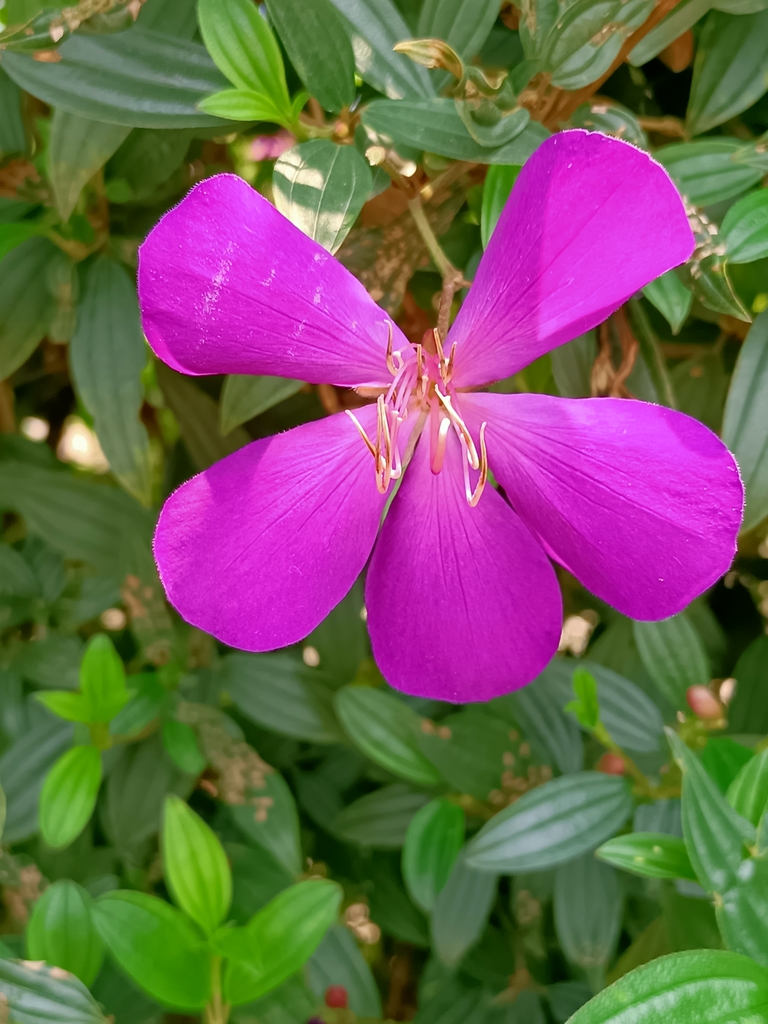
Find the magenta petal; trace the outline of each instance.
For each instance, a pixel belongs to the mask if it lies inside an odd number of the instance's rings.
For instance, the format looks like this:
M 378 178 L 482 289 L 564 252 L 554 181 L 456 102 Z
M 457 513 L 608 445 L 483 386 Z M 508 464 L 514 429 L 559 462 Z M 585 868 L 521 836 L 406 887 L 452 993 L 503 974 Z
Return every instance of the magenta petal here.
M 517 512 L 553 556 L 591 591 L 629 617 L 642 620 L 662 619 L 678 612 L 726 572 L 734 556 L 743 507 L 743 490 L 735 460 L 719 439 L 700 422 L 673 410 L 637 401 L 604 398 L 571 400 L 536 394 L 496 395 L 462 395 L 462 409 L 472 423 L 487 420 L 487 444 L 490 466 Z
M 388 683 L 407 693 L 455 702 L 484 701 L 526 685 L 543 669 L 557 650 L 562 620 L 561 597 L 554 570 L 541 547 L 496 491 L 488 486 L 475 509 L 466 502 L 459 443 L 451 433 L 443 471 L 432 475 L 426 438 L 420 442 L 386 518 L 368 572 L 365 598 L 374 657 Z
M 139 293 L 144 331 L 154 352 L 173 368 L 188 374 L 228 373 L 287 376 L 312 382 L 354 386 L 362 383 L 392 381 L 386 366 L 389 317 L 369 296 L 362 284 L 324 249 L 301 232 L 243 180 L 233 175 L 218 175 L 199 184 L 155 226 L 139 250 Z M 407 347 L 407 341 L 393 324 L 394 348 Z
M 350 418 L 340 414 L 246 446 L 181 486 L 164 505 L 155 534 L 155 554 L 164 587 L 171 602 L 185 619 L 233 647 L 254 651 L 271 650 L 303 639 L 347 593 L 365 565 L 374 542 L 385 499 L 376 489 L 373 461 Z M 375 408 L 362 409 L 359 417 L 365 428 L 375 433 Z
M 455 385 L 478 385 L 509 376 L 542 354 L 597 325 L 645 284 L 688 258 L 695 245 L 681 199 L 666 170 L 634 146 L 596 133 L 575 130 L 557 133 L 543 143 L 523 167 L 480 264 L 472 288 L 450 332 L 450 343 L 457 342 Z

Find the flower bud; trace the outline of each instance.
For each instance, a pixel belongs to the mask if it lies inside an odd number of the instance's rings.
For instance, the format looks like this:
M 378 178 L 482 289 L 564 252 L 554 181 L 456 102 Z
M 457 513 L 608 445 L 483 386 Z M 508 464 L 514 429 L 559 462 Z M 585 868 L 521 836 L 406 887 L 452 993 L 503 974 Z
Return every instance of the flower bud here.
M 346 1009 L 348 1005 L 348 996 L 346 988 L 340 985 L 331 985 L 326 989 L 325 996 L 325 1003 L 328 1008 Z
M 690 708 L 698 718 L 705 720 L 716 720 L 724 717 L 724 708 L 718 699 L 708 687 L 701 685 L 695 685 L 688 688 L 686 695 L 686 700 Z
M 625 763 L 623 759 L 620 755 L 613 752 L 606 752 L 599 760 L 597 766 L 597 770 L 610 775 L 621 775 L 625 774 Z

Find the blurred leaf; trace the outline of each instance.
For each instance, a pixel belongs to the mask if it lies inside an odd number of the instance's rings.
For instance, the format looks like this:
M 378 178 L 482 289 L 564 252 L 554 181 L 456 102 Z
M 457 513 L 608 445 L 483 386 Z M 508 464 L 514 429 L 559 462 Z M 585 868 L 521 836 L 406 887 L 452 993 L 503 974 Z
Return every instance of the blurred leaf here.
M 742 860 L 745 842 L 754 842 L 754 827 L 736 813 L 729 805 L 692 751 L 670 730 L 666 730 L 673 754 L 683 774 L 682 816 L 684 836 L 690 859 L 700 883 L 708 892 L 721 894 L 735 885 L 737 873 Z
M 674 335 L 678 334 L 690 312 L 693 300 L 692 294 L 673 271 L 668 271 L 644 287 L 642 291 L 644 295 L 662 314 L 667 320 Z
M 324 938 L 307 963 L 305 971 L 308 984 L 319 1000 L 323 998 L 329 985 L 342 985 L 347 992 L 350 1010 L 359 1017 L 381 1018 L 382 1014 L 381 998 L 372 972 L 349 930 L 341 924 L 330 928 Z
M 211 935 L 226 917 L 232 899 L 232 877 L 227 858 L 219 840 L 207 824 L 179 796 L 167 795 L 165 805 L 162 838 L 164 877 L 176 904 L 202 928 L 205 933 Z
M 235 1005 L 253 1001 L 280 984 L 301 967 L 316 949 L 328 929 L 336 921 L 342 897 L 342 889 L 336 883 L 319 879 L 311 879 L 297 884 L 281 893 L 255 915 L 242 932 L 252 954 L 249 960 L 231 959 L 225 969 L 223 989 L 225 999 Z M 218 945 L 225 951 L 226 931 L 222 931 Z
M 419 810 L 408 825 L 402 856 L 402 874 L 411 897 L 420 908 L 429 913 L 433 910 L 437 896 L 445 885 L 464 840 L 465 821 L 462 809 L 447 799 L 435 799 Z
M 284 153 L 276 162 L 273 174 L 274 201 L 279 211 L 306 234 L 332 253 L 336 252 L 349 232 L 368 197 L 372 186 L 371 172 L 368 164 L 353 146 L 338 146 L 328 140 L 316 139 L 296 146 Z
M 88 723 L 91 719 L 91 709 L 89 703 L 81 693 L 74 693 L 70 691 L 47 691 L 34 694 L 34 698 L 54 714 L 66 721 Z
M 336 742 L 342 737 L 331 706 L 331 694 L 323 684 L 321 675 L 287 653 L 250 654 L 236 653 L 228 655 L 224 662 L 223 685 L 233 702 L 246 717 L 269 730 L 285 735 L 320 743 Z
M 92 994 L 110 1016 L 116 1016 L 115 1011 L 120 1010 L 119 1024 L 162 1024 L 163 1009 L 135 985 L 121 969 L 108 957 L 92 989 Z
M 725 409 L 723 425 L 723 440 L 736 457 L 746 492 L 746 508 L 742 529 L 748 530 L 757 525 L 768 513 L 768 423 L 763 413 L 768 401 L 768 310 L 755 320 L 741 349 L 732 378 Z
M 555 349 L 550 353 L 553 375 L 560 395 L 564 397 L 589 397 L 591 393 L 591 369 L 597 354 L 597 346 L 594 331 L 590 331 Z
M 105 633 L 93 635 L 87 645 L 80 667 L 80 689 L 89 705 L 92 722 L 109 722 L 126 703 L 128 699 L 128 692 L 126 687 L 124 666 L 109 637 Z
M 702 753 L 702 763 L 710 777 L 714 780 L 721 792 L 725 794 L 740 771 L 754 756 L 754 752 L 741 744 L 728 737 L 710 737 Z
M 352 43 L 358 73 L 363 80 L 392 99 L 407 97 L 429 97 L 435 93 L 427 71 L 394 50 L 395 44 L 410 37 L 410 33 L 397 8 L 391 0 L 332 0 L 334 6 L 342 16 Z
M 58 108 L 53 114 L 51 124 L 48 157 L 48 170 L 58 211 L 63 221 L 67 221 L 74 210 L 82 190 L 86 184 L 107 161 L 122 143 L 130 130 L 127 126 L 103 123 L 87 119 Z
M 66 752 L 51 768 L 45 780 L 40 795 L 40 828 L 42 837 L 48 845 L 54 848 L 66 847 L 75 840 L 87 823 L 93 812 L 102 777 L 101 754 L 95 747 L 78 745 Z
M 91 916 L 92 899 L 86 891 L 74 882 L 67 880 L 60 880 L 49 886 L 33 907 L 26 933 L 27 954 L 30 960 L 46 961 L 48 965 L 62 968 L 78 977 L 87 987 L 92 985 L 102 966 L 104 951 L 101 939 L 94 927 Z
M 768 189 L 761 189 L 743 198 L 730 207 L 723 220 L 721 227 L 721 236 L 725 244 L 727 261 L 732 264 L 749 263 L 768 256 Z
M 226 847 L 227 856 L 231 865 L 233 890 L 231 914 L 237 924 L 244 924 L 274 897 L 293 883 L 294 878 L 265 848 L 258 846 L 250 846 L 228 843 Z
M 751 106 L 768 90 L 766 67 L 768 60 L 768 9 L 754 14 L 729 14 L 711 11 L 704 22 L 697 46 L 692 86 L 687 113 L 687 124 L 691 135 L 701 134 L 734 117 Z
M 764 750 L 747 761 L 730 784 L 727 793 L 727 800 L 737 813 L 757 827 L 768 805 L 768 750 Z
M 96 1002 L 81 981 L 71 975 L 63 974 L 60 969 L 37 963 L 32 964 L 8 959 L 0 959 L 0 990 L 9 1021 L 15 1024 L 107 1024 L 107 1020 Z
M 375 849 L 398 849 L 404 845 L 408 827 L 416 812 L 428 802 L 428 795 L 414 791 L 402 783 L 383 787 L 354 801 L 339 814 L 334 826 L 334 832 L 344 840 Z
M 634 635 L 644 666 L 662 694 L 677 708 L 686 708 L 686 692 L 690 686 L 708 686 L 710 679 L 710 668 L 703 644 L 697 632 L 683 613 L 670 618 L 654 622 L 633 622 Z
M 469 59 L 478 54 L 486 40 L 498 15 L 496 0 L 425 0 L 420 10 L 417 32 L 418 38 L 435 38 L 445 41 L 463 58 Z
M 635 114 L 631 110 L 617 104 L 593 100 L 579 106 L 568 122 L 570 127 L 583 128 L 619 138 L 643 149 L 648 149 L 648 139 Z
M 527 793 L 484 825 L 470 843 L 467 850 L 467 864 L 480 870 L 504 873 L 517 873 L 554 867 L 593 849 L 617 831 L 630 815 L 632 802 L 629 787 L 623 778 L 595 772 L 579 772 L 555 779 Z
M 10 79 L 4 70 L 0 68 L 0 158 L 4 159 L 12 154 L 25 152 L 27 148 L 27 139 L 21 112 L 21 92 L 15 82 Z
M 465 953 L 480 937 L 485 927 L 496 894 L 497 878 L 495 874 L 484 870 L 475 870 L 467 862 L 468 847 L 457 858 L 447 881 L 435 900 L 431 921 L 432 942 L 436 953 L 442 962 L 451 967 L 456 966 Z
M 736 139 L 719 137 L 688 143 L 676 143 L 662 147 L 653 154 L 664 165 L 683 194 L 692 202 L 702 207 L 740 195 L 760 180 L 762 173 L 758 167 L 751 166 L 744 154 L 744 144 Z
M 197 31 L 196 0 L 154 0 L 147 4 L 146 0 L 141 12 L 141 24 L 143 28 L 178 36 L 185 39 L 191 39 Z
M 711 6 L 711 0 L 682 0 L 629 52 L 628 61 L 638 67 L 646 63 L 679 38 L 707 13 Z
M 434 98 L 435 99 L 393 101 L 377 100 L 369 104 L 363 112 L 364 124 L 383 136 L 419 149 L 456 159 L 492 164 L 522 165 L 547 136 L 546 130 L 536 122 L 530 122 L 526 128 L 510 142 L 496 148 L 485 147 L 475 141 L 465 127 L 452 99 Z
M 234 820 L 243 833 L 271 853 L 279 863 L 295 876 L 301 872 L 303 863 L 300 844 L 298 815 L 292 793 L 282 777 L 277 772 L 266 775 L 264 789 L 256 792 L 249 804 L 231 806 L 230 811 Z
M 345 23 L 330 0 L 268 0 L 267 7 L 271 21 L 280 37 L 292 64 L 311 95 L 315 96 L 324 109 L 337 112 L 352 104 L 355 97 L 355 57 Z
M 148 128 L 193 128 L 226 126 L 227 122 L 201 112 L 196 106 L 203 97 L 226 86 L 226 82 L 201 44 L 136 26 L 115 36 L 76 34 L 58 49 L 61 59 L 57 64 L 40 62 L 25 54 L 5 53 L 3 60 L 5 69 L 17 84 L 52 106 L 88 119 L 114 124 Z
M 194 731 L 188 724 L 172 719 L 167 719 L 163 724 L 162 733 L 163 745 L 171 760 L 181 771 L 193 776 L 199 775 L 204 770 L 206 761 L 200 750 Z
M 553 678 L 549 667 L 532 684 L 514 694 L 513 700 L 527 734 L 546 750 L 562 773 L 580 772 L 583 767 L 583 745 L 580 731 L 576 722 L 562 710 L 565 702 L 558 690 L 558 682 Z M 566 683 L 566 692 L 571 688 L 569 679 Z
M 748 858 L 739 866 L 735 885 L 722 895 L 722 900 L 715 903 L 718 923 L 727 947 L 735 952 L 745 954 L 764 967 L 768 967 L 768 862 L 760 858 Z
M 307 638 L 307 644 L 315 648 L 320 658 L 319 666 L 328 684 L 334 689 L 354 680 L 369 649 L 367 630 L 363 620 L 364 598 L 362 581 L 358 580 L 346 596 L 313 631 Z
M 0 380 L 9 377 L 28 359 L 46 333 L 54 311 L 53 296 L 48 288 L 47 273 L 52 263 L 62 255 L 49 239 L 35 237 L 22 242 L 0 261 Z
M 337 692 L 335 699 L 337 714 L 349 738 L 366 756 L 392 773 L 418 785 L 431 786 L 441 782 L 441 775 L 419 750 L 416 742 L 420 729 L 420 718 L 404 701 L 393 695 L 365 686 L 346 686 Z
M 139 986 L 164 1005 L 182 1010 L 201 1010 L 210 997 L 210 955 L 196 926 L 179 911 L 156 897 L 141 892 L 122 890 L 102 895 L 95 903 L 93 911 L 96 926 L 109 951 L 121 967 Z
M 613 955 L 621 926 L 623 901 L 619 883 L 613 868 L 597 860 L 593 854 L 588 853 L 559 867 L 556 872 L 554 898 L 554 917 L 557 936 L 564 952 L 569 961 L 587 972 L 587 976 L 599 985 L 602 973 Z
M 718 350 L 699 354 L 676 365 L 670 375 L 678 409 L 700 420 L 716 433 L 720 431 L 729 379 L 724 369 L 722 355 Z M 710 631 L 701 636 L 705 644 L 714 639 Z M 686 614 L 691 612 L 688 608 Z
M 265 376 L 228 375 L 225 380 L 222 390 L 220 408 L 220 433 L 224 437 L 235 427 L 257 416 L 295 394 L 304 386 L 304 382 L 285 378 Z
M 676 879 L 681 878 L 696 881 L 697 877 L 693 869 L 684 841 L 678 837 L 661 833 L 645 832 L 636 831 L 632 833 L 613 838 L 598 848 L 595 855 L 608 863 L 643 877 Z
M 0 756 L 0 778 L 7 802 L 7 810 L 3 839 L 7 843 L 14 843 L 28 838 L 38 830 L 38 801 L 43 782 L 51 767 L 72 743 L 73 730 L 69 723 L 47 716 L 44 720 L 23 734 Z
M 74 689 L 78 686 L 80 666 L 83 649 L 82 641 L 76 636 L 67 636 L 53 633 L 28 644 L 21 649 L 19 656 L 13 663 L 14 670 L 37 685 L 44 687 L 62 686 Z
M 106 171 L 109 178 L 125 181 L 130 188 L 132 200 L 141 200 L 149 196 L 171 176 L 181 163 L 189 147 L 193 133 L 191 129 L 159 130 L 143 128 L 137 128 L 132 131 L 107 164 Z M 147 12 L 146 6 L 142 13 L 142 20 Z M 193 20 L 196 27 L 193 7 Z
M 384 854 L 374 860 L 371 869 L 373 888 L 369 895 L 370 914 L 373 921 L 381 927 L 384 933 L 421 948 L 429 948 L 430 942 L 427 919 L 408 897 L 400 882 L 393 864 Z
M 723 951 L 698 951 L 675 953 L 658 959 L 631 972 L 602 992 L 574 1014 L 568 1024 L 667 1024 L 671 1019 L 677 1024 L 762 1024 L 768 1020 L 768 972 L 746 957 Z
M 487 246 L 494 229 L 513 187 L 521 168 L 517 166 L 506 166 L 499 163 L 489 168 L 483 188 L 480 226 L 483 249 Z
M 169 700 L 168 692 L 158 681 L 156 673 L 151 672 L 131 675 L 128 680 L 131 690 L 135 691 L 135 695 L 110 722 L 110 734 L 115 736 L 134 737 L 140 733 L 156 718 L 161 714 Z
M 573 671 L 572 686 L 576 699 L 565 705 L 564 710 L 573 714 L 583 728 L 589 731 L 595 729 L 600 721 L 600 707 L 598 699 L 596 680 L 590 672 L 580 666 Z
M 39 592 L 39 584 L 26 561 L 15 549 L 6 544 L 0 544 L 0 595 L 7 596 L 30 597 L 36 596 Z
M 151 479 L 149 461 L 149 442 L 146 430 L 138 416 L 144 399 L 140 375 L 148 359 L 140 321 L 135 286 L 121 266 L 103 255 L 90 266 L 86 280 L 85 293 L 78 309 L 77 325 L 70 347 L 70 364 L 76 388 L 84 404 L 94 417 L 96 432 L 112 471 L 129 492 L 145 505 L 151 503 Z
M 710 900 L 700 898 L 700 891 L 694 897 L 688 897 L 681 894 L 675 886 L 665 886 L 662 895 L 663 915 L 667 930 L 670 945 L 673 952 L 692 949 L 723 949 L 723 943 L 716 919 L 714 908 Z

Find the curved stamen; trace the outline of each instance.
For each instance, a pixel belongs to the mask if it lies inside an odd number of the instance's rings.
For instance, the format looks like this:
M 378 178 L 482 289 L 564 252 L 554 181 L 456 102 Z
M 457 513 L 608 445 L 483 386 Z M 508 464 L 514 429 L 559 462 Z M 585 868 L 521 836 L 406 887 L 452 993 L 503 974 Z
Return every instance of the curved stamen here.
M 472 490 L 469 475 L 469 461 L 468 457 L 463 463 L 464 471 L 465 491 L 468 503 L 472 507 L 476 507 L 479 501 L 487 482 L 488 474 L 488 465 L 487 452 L 485 440 L 485 432 L 487 424 L 485 421 L 481 424 L 480 433 L 480 474 L 474 491 Z M 465 444 L 462 437 L 462 443 L 468 456 Z
M 435 388 L 435 393 L 445 409 L 452 423 L 466 447 L 467 457 L 471 468 L 476 470 L 480 468 L 480 462 L 475 445 L 468 428 L 458 413 L 453 407 L 450 397 L 442 394 L 438 388 Z

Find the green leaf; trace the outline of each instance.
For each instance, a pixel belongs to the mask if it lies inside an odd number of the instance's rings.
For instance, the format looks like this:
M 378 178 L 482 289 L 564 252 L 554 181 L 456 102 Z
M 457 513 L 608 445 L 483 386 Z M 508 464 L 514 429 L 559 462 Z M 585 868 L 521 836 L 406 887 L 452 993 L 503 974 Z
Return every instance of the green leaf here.
M 680 272 L 696 298 L 709 309 L 751 323 L 751 317 L 730 281 L 727 265 L 719 253 L 713 253 L 698 260 L 692 260 L 681 268 Z
M 590 853 L 571 861 L 557 868 L 554 893 L 554 917 L 557 936 L 567 960 L 585 970 L 589 978 L 598 979 L 613 955 L 620 931 L 623 905 L 622 894 L 615 871 L 609 866 L 600 862 Z
M 281 124 L 287 120 L 286 115 L 279 110 L 270 96 L 253 90 L 237 89 L 224 89 L 202 99 L 198 104 L 198 109 L 213 116 L 236 121 L 263 121 Z
M 768 256 L 768 189 L 761 189 L 743 198 L 730 207 L 723 220 L 720 233 L 726 248 L 726 260 L 732 264 L 748 263 Z
M 763 750 L 760 754 L 749 759 L 743 766 L 731 783 L 727 792 L 727 800 L 737 813 L 757 827 L 768 805 L 768 750 Z
M 126 126 L 97 122 L 60 109 L 54 111 L 51 123 L 48 154 L 48 170 L 58 211 L 63 221 L 67 221 L 74 210 L 83 187 L 114 153 L 125 139 L 130 129 Z
M 690 686 L 708 686 L 711 676 L 711 672 L 703 642 L 694 627 L 682 613 L 670 618 L 655 622 L 633 622 L 634 635 L 644 666 L 661 693 L 678 709 L 686 708 L 686 692 Z
M 164 876 L 175 903 L 210 936 L 223 921 L 230 907 L 232 895 L 232 877 L 227 858 L 218 838 L 206 823 L 178 796 L 170 795 L 166 797 L 162 837 Z
M 724 442 L 736 457 L 746 494 L 746 507 L 743 524 L 745 530 L 753 529 L 768 513 L 768 423 L 764 414 L 768 397 L 768 310 L 756 318 L 741 349 L 732 378 L 725 409 L 722 434 Z
M 322 999 L 329 985 L 342 985 L 347 991 L 350 1011 L 360 1017 L 380 1018 L 382 1014 L 381 998 L 372 972 L 348 928 L 340 924 L 330 928 L 314 953 L 307 963 L 305 971 L 309 986 L 318 999 Z
M 38 596 L 40 588 L 35 576 L 24 557 L 14 548 L 7 544 L 1 544 L 0 549 L 0 594 L 4 596 L 29 597 Z
M 257 416 L 297 393 L 305 385 L 302 381 L 270 376 L 228 375 L 225 380 L 221 395 L 220 406 L 220 432 L 224 437 L 235 427 Z
M 745 954 L 764 967 L 768 967 L 768 862 L 761 858 L 747 858 L 739 867 L 735 886 L 722 894 L 722 899 L 715 902 L 718 925 L 728 948 L 735 952 Z
M 345 23 L 330 0 L 268 0 L 267 7 L 271 21 L 280 37 L 293 66 L 311 94 L 316 98 L 324 109 L 337 112 L 352 104 L 355 97 L 355 57 Z
M 768 89 L 766 66 L 768 59 L 768 8 L 758 13 L 735 15 L 712 10 L 706 18 L 698 41 L 691 92 L 687 112 L 687 126 L 692 135 L 701 134 L 734 117 L 754 104 Z
M 46 230 L 42 222 L 34 220 L 24 220 L 17 222 L 0 224 L 0 259 L 4 258 L 10 252 L 29 239 L 45 234 Z
M 197 32 L 196 4 L 195 0 L 153 0 L 149 5 L 145 4 L 141 12 L 141 22 L 143 28 L 178 36 L 185 39 L 191 39 Z
M 569 127 L 583 128 L 619 138 L 643 149 L 649 149 L 647 137 L 639 122 L 636 114 L 619 104 L 593 101 L 582 104 L 569 119 Z
M 748 958 L 734 953 L 716 950 L 697 950 L 664 956 L 634 970 L 600 993 L 571 1017 L 568 1024 L 668 1024 L 673 1021 L 677 1024 L 764 1024 L 768 1019 L 768 972 Z
M 85 723 L 91 721 L 91 708 L 89 703 L 81 693 L 74 693 L 70 691 L 49 691 L 35 693 L 34 698 L 60 718 L 69 721 Z
M 226 850 L 232 869 L 233 893 L 231 915 L 238 925 L 244 924 L 276 895 L 294 883 L 294 877 L 263 847 L 227 843 Z
M 710 777 L 714 780 L 721 792 L 725 794 L 729 787 L 741 770 L 754 756 L 754 752 L 743 745 L 728 737 L 709 738 L 702 753 L 702 763 Z
M 60 969 L 39 964 L 32 964 L 9 959 L 0 959 L 0 1003 L 13 1024 L 109 1024 L 100 1008 L 81 981 L 71 975 L 63 975 Z
M 320 743 L 336 742 L 342 737 L 331 706 L 331 693 L 323 684 L 321 675 L 294 657 L 284 653 L 251 654 L 239 653 L 228 655 L 224 662 L 223 685 L 233 702 L 246 717 L 269 730 L 285 735 Z
M 750 165 L 744 151 L 744 144 L 738 140 L 726 138 L 712 138 L 689 143 L 677 143 L 662 147 L 654 153 L 655 158 L 664 165 L 683 194 L 692 202 L 702 207 L 742 194 L 758 182 L 762 176 L 760 168 Z
M 697 880 L 684 841 L 677 837 L 661 833 L 643 832 L 635 832 L 610 839 L 596 850 L 596 856 L 614 866 L 643 877 Z
M 550 355 L 553 374 L 559 394 L 564 397 L 589 397 L 591 393 L 591 371 L 597 352 L 597 345 L 594 331 L 590 331 L 551 351 Z
M 49 966 L 59 967 L 73 974 L 90 987 L 101 969 L 104 953 L 103 944 L 94 926 L 91 915 L 92 900 L 88 892 L 72 881 L 60 880 L 49 886 L 33 907 L 26 933 L 27 955 L 29 959 L 46 961 Z
M 584 756 L 583 743 L 578 725 L 572 718 L 564 713 L 563 708 L 565 702 L 550 684 L 546 671 L 532 684 L 514 694 L 514 704 L 526 731 L 550 756 L 561 772 L 565 774 L 582 771 Z M 566 682 L 566 694 L 570 689 L 570 678 Z
M 398 102 L 377 99 L 363 110 L 363 123 L 374 131 L 397 142 L 454 159 L 493 164 L 522 165 L 549 134 L 538 122 L 530 122 L 525 129 L 510 142 L 496 148 L 485 147 L 476 142 L 468 132 L 456 109 L 454 100 L 445 98 L 406 100 Z
M 140 892 L 122 890 L 105 894 L 95 902 L 93 913 L 96 926 L 108 950 L 123 970 L 143 989 L 162 1004 L 175 1009 L 195 1011 L 202 1009 L 210 998 L 210 955 L 196 926 L 178 910 L 156 897 Z
M 7 802 L 7 810 L 3 838 L 6 843 L 14 843 L 28 838 L 38 831 L 38 806 L 40 791 L 48 771 L 72 743 L 72 726 L 58 719 L 47 717 L 22 735 L 5 751 L 0 759 L 0 778 Z
M 358 580 L 347 595 L 312 632 L 306 642 L 316 650 L 320 658 L 319 667 L 331 687 L 335 688 L 351 681 L 355 678 L 369 649 L 368 634 L 363 618 L 364 600 L 362 580 Z
M 618 830 L 631 813 L 632 798 L 625 779 L 596 772 L 579 772 L 555 779 L 526 793 L 517 801 L 485 824 L 468 845 L 467 864 L 481 870 L 508 873 L 542 870 L 556 866 L 593 849 Z
M 669 13 L 631 50 L 627 60 L 636 67 L 645 64 L 682 35 L 704 16 L 711 7 L 711 0 L 681 0 L 670 13 Z
M 5 824 L 7 812 L 7 802 L 5 792 L 0 784 L 0 839 L 2 839 L 3 832 Z
M 375 849 L 398 849 L 404 845 L 408 827 L 416 812 L 428 802 L 428 797 L 403 784 L 393 784 L 379 789 L 358 799 L 346 807 L 338 816 L 334 824 L 334 832 L 344 840 Z
M 3 159 L 15 153 L 24 153 L 27 149 L 27 137 L 21 113 L 21 92 L 18 87 L 8 76 L 4 70 L 0 69 L 0 154 Z
M 166 182 L 182 162 L 192 139 L 193 132 L 187 129 L 163 130 L 137 128 L 132 131 L 108 163 L 106 168 L 108 179 L 117 179 L 126 182 L 131 190 L 133 199 L 139 201 L 151 195 L 153 191 Z M 146 14 L 146 7 L 142 14 L 142 19 Z
M 493 873 L 475 870 L 467 864 L 466 848 L 458 857 L 447 881 L 435 900 L 431 921 L 432 945 L 439 959 L 450 967 L 456 966 L 465 953 L 480 937 L 486 925 L 497 891 L 497 877 Z
M 249 804 L 231 807 L 230 812 L 237 825 L 246 835 L 272 854 L 294 877 L 301 872 L 303 863 L 300 844 L 298 815 L 292 793 L 282 777 L 276 771 L 266 775 L 264 788 L 251 791 Z
M 172 719 L 168 719 L 163 723 L 162 734 L 164 748 L 175 765 L 182 771 L 193 776 L 198 776 L 205 769 L 206 761 L 200 750 L 194 730 L 186 723 Z
M 408 825 L 402 856 L 402 869 L 403 877 L 411 897 L 418 906 L 427 912 L 432 912 L 437 897 L 447 881 L 464 840 L 464 814 L 460 807 L 445 798 L 434 800 L 419 810 Z
M 52 106 L 92 120 L 114 124 L 148 128 L 176 128 L 229 127 L 226 122 L 201 112 L 197 105 L 204 96 L 226 87 L 226 82 L 201 44 L 145 29 L 137 25 L 126 32 L 111 36 L 76 34 L 57 50 L 62 59 L 56 63 L 40 62 L 25 54 L 6 52 L 3 57 L 4 68 L 17 84 Z
M 489 168 L 485 181 L 483 189 L 480 226 L 483 248 L 486 248 L 494 229 L 513 187 L 521 168 L 520 166 L 506 166 L 502 164 L 495 164 Z
M 301 967 L 315 950 L 330 926 L 336 921 L 342 897 L 342 889 L 336 884 L 327 880 L 313 879 L 298 883 L 278 895 L 264 908 L 256 914 L 243 931 L 251 952 L 248 961 L 232 959 L 227 965 L 224 976 L 224 998 L 233 1004 L 238 1005 L 258 998 L 279 985 Z M 218 944 L 225 952 L 227 948 L 224 931 Z
M 496 0 L 425 0 L 420 10 L 417 32 L 418 38 L 435 38 L 445 41 L 463 58 L 468 60 L 478 54 L 486 40 L 498 15 Z
M 102 777 L 101 756 L 98 750 L 91 746 L 75 746 L 61 757 L 53 766 L 47 775 L 40 794 L 40 828 L 43 839 L 51 847 L 62 848 L 71 844 L 81 832 L 93 813 Z
M 126 687 L 124 666 L 110 638 L 104 633 L 93 635 L 87 644 L 80 668 L 80 689 L 90 707 L 92 722 L 109 722 L 127 702 L 129 694 Z
M 689 855 L 700 884 L 709 892 L 721 894 L 735 885 L 737 872 L 742 860 L 745 842 L 755 842 L 754 827 L 734 811 L 727 802 L 694 754 L 671 729 L 666 729 L 673 754 L 683 774 L 682 815 L 684 837 Z
M 109 731 L 112 736 L 135 737 L 162 713 L 169 699 L 168 693 L 158 680 L 155 672 L 133 674 L 128 681 L 135 695 L 111 721 Z
M 291 108 L 280 49 L 270 27 L 254 5 L 246 0 L 201 0 L 198 4 L 198 18 L 204 43 L 217 66 L 238 89 L 255 92 L 268 97 L 273 101 L 276 110 L 290 123 Z
M 667 319 L 674 335 L 678 334 L 690 312 L 693 300 L 692 294 L 673 271 L 668 271 L 641 289 L 644 295 L 662 314 Z
M 357 747 L 372 760 L 394 774 L 418 785 L 429 786 L 439 784 L 442 776 L 428 759 L 419 751 L 416 741 L 420 728 L 420 718 L 403 700 L 383 691 L 363 686 L 345 686 L 335 695 L 335 706 L 340 720 L 348 736 Z
M 122 267 L 107 257 L 101 256 L 88 269 L 83 299 L 78 308 L 77 326 L 70 346 L 70 363 L 76 389 L 88 411 L 93 415 L 96 432 L 111 469 L 126 489 L 145 505 L 151 503 L 151 475 L 149 461 L 149 442 L 146 430 L 138 416 L 143 402 L 142 371 L 148 359 L 142 331 L 134 283 Z
M 600 708 L 598 697 L 596 680 L 590 672 L 580 667 L 573 672 L 572 683 L 573 689 L 576 699 L 565 705 L 565 710 L 574 714 L 582 727 L 589 731 L 594 730 L 600 722 Z
M 368 197 L 372 186 L 371 171 L 366 161 L 353 146 L 339 146 L 327 140 L 317 139 L 295 146 L 280 157 L 275 165 L 272 179 L 275 205 L 286 217 L 306 234 L 332 253 L 336 252 L 351 228 Z
M 54 301 L 47 282 L 47 275 L 53 262 L 64 255 L 47 239 L 35 237 L 21 243 L 0 262 L 0 380 L 9 377 L 28 359 L 46 333 L 54 311 Z
M 332 0 L 334 6 L 341 15 L 346 25 L 347 33 L 351 39 L 358 73 L 363 80 L 392 99 L 407 97 L 428 97 L 435 94 L 428 72 L 403 55 L 394 51 L 395 44 L 409 38 L 411 34 L 400 13 L 392 0 Z
M 63 686 L 74 689 L 79 685 L 79 668 L 82 656 L 83 645 L 77 636 L 50 634 L 49 635 L 22 648 L 19 656 L 14 662 L 14 669 L 25 678 L 39 686 L 48 687 Z

